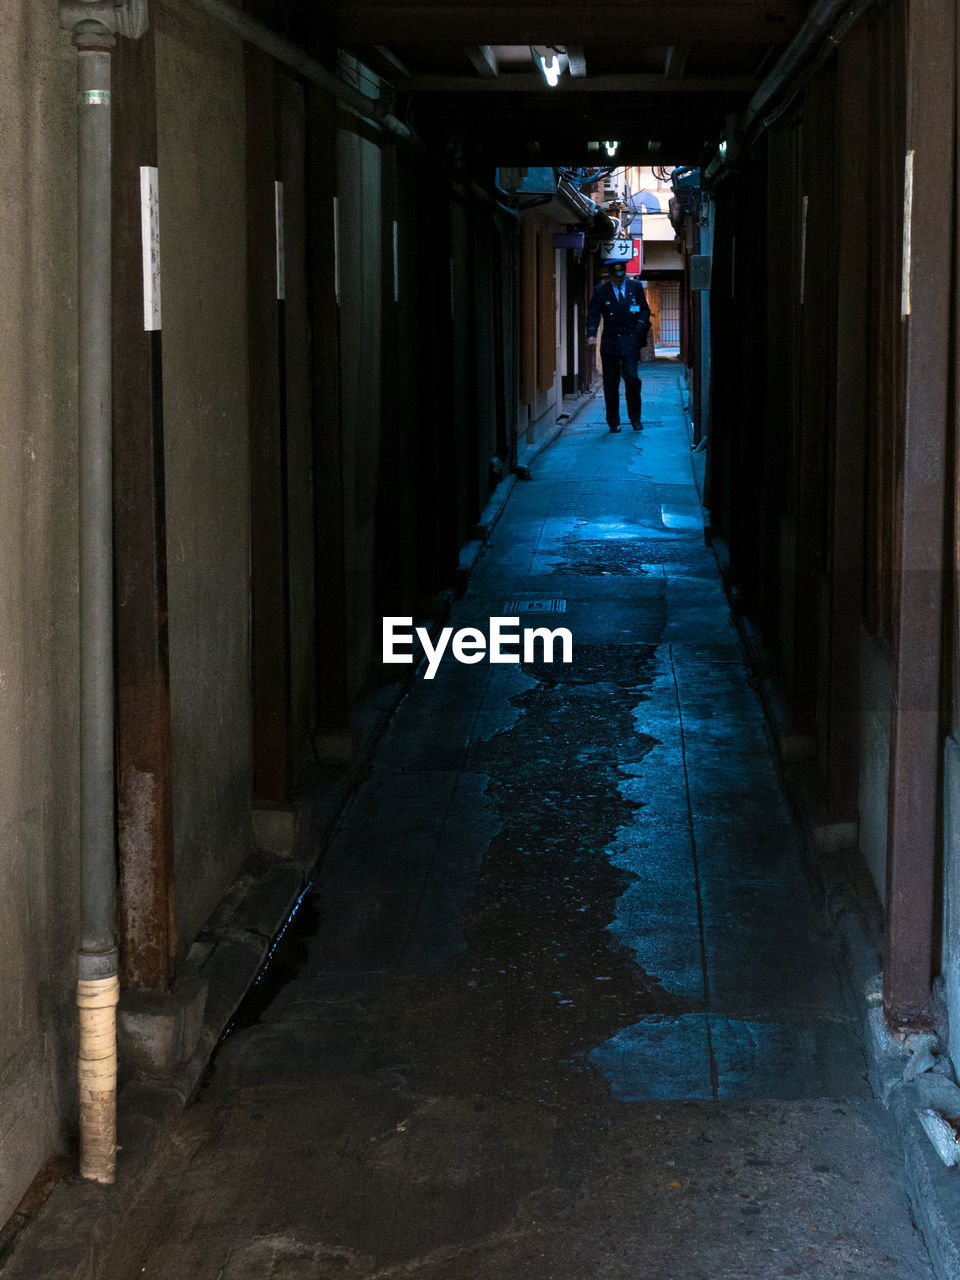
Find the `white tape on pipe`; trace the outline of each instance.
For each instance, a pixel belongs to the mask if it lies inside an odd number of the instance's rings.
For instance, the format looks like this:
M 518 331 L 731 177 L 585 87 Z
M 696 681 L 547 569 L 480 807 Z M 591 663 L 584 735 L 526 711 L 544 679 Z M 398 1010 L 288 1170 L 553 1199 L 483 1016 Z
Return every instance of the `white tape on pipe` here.
M 83 1177 L 103 1183 L 113 1182 L 115 1171 L 116 1139 L 116 1092 L 117 1070 L 116 1011 L 119 996 L 119 979 L 115 975 L 108 978 L 78 981 L 79 1041 L 78 1069 L 81 1135 L 80 1171 Z

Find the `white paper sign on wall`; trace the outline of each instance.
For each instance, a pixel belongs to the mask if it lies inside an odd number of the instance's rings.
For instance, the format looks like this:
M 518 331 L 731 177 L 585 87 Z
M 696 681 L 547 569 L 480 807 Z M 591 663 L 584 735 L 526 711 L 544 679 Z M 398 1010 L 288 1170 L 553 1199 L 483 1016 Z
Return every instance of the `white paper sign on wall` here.
M 151 166 L 140 166 L 142 264 L 144 319 L 144 330 L 157 331 L 161 329 L 160 250 L 159 239 L 159 213 L 158 168 Z

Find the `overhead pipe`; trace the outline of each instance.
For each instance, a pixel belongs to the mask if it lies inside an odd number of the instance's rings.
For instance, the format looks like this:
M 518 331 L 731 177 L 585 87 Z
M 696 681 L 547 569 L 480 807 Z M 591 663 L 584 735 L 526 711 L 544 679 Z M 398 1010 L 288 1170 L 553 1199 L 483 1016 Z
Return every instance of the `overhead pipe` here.
M 195 7 L 254 47 L 259 49 L 326 91 L 364 118 L 403 139 L 411 139 L 412 131 L 388 110 L 382 100 L 367 96 L 311 57 L 301 48 L 250 16 L 226 0 L 191 0 Z
M 725 154 L 715 156 L 705 171 L 704 176 L 707 181 L 715 177 L 724 164 L 734 160 L 750 132 L 766 108 L 795 76 L 827 39 L 832 38 L 836 44 L 873 0 L 850 7 L 850 0 L 817 0 L 797 32 L 774 66 L 752 96 L 731 137 L 727 139 Z M 850 11 L 851 21 L 843 23 L 842 33 L 831 35 L 832 30 L 846 10 Z
M 191 0 L 195 7 L 239 37 L 326 91 L 363 118 L 400 138 L 417 144 L 434 154 L 438 160 L 444 159 L 439 152 L 434 153 L 413 134 L 412 130 L 389 111 L 383 101 L 364 94 L 310 56 L 301 48 L 239 9 L 227 0 Z M 504 212 L 515 216 L 516 212 L 505 205 L 476 183 L 472 183 L 475 192 Z
M 111 346 L 111 53 L 117 32 L 132 36 L 142 34 L 146 24 L 146 0 L 119 5 L 101 0 L 75 0 L 60 5 L 60 24 L 71 33 L 77 52 L 78 173 L 78 309 L 79 571 L 81 863 L 81 910 L 77 997 L 79 1029 L 78 1068 L 81 1177 L 105 1184 L 114 1182 L 116 1157 L 116 1010 L 119 994 L 118 959 L 114 922 L 116 891 L 114 760 L 114 676 Z
M 745 138 L 753 124 L 770 102 L 800 69 L 819 46 L 842 13 L 849 5 L 849 0 L 818 0 L 811 10 L 793 39 L 753 95 L 739 124 L 738 134 Z

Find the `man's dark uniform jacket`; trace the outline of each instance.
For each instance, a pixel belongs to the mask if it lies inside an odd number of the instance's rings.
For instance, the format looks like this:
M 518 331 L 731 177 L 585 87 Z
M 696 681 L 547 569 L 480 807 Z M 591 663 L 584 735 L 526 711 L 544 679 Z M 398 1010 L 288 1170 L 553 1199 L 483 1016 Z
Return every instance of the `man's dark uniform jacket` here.
M 588 307 L 587 324 L 587 337 L 596 337 L 601 318 L 604 322 L 601 344 L 601 354 L 639 355 L 650 328 L 650 310 L 640 281 L 627 275 L 624 280 L 624 299 L 617 303 L 613 283 L 603 282 L 595 288 Z
M 621 375 L 624 380 L 628 415 L 632 424 L 639 429 L 641 410 L 641 385 L 637 368 L 641 348 L 645 345 L 650 327 L 650 311 L 640 280 L 626 276 L 622 281 L 623 297 L 618 302 L 613 282 L 604 282 L 595 288 L 588 307 L 587 320 L 587 337 L 596 337 L 601 318 L 604 322 L 600 347 L 607 422 L 611 430 L 619 429 L 619 384 Z

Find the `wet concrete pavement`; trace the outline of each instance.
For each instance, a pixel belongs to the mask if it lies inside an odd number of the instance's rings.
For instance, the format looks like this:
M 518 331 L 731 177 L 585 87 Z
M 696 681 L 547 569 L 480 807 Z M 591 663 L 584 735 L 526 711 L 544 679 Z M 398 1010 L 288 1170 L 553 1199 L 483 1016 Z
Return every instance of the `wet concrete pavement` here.
M 674 364 L 645 368 L 645 431 L 608 435 L 598 401 L 569 426 L 516 489 L 451 623 L 487 630 L 488 619 L 518 608 L 522 625 L 567 626 L 575 639 L 573 664 L 461 665 L 448 656 L 432 682 L 417 678 L 382 739 L 369 776 L 344 815 L 310 892 L 220 1051 L 198 1102 L 183 1115 L 160 1166 L 99 1228 L 99 1238 L 71 1272 L 60 1267 L 70 1223 L 23 1240 L 4 1275 L 233 1280 L 415 1277 L 419 1280 L 748 1280 L 753 1277 L 923 1277 L 932 1274 L 911 1219 L 889 1122 L 867 1088 L 863 1042 L 830 927 L 806 873 L 709 548 L 705 548 Z

